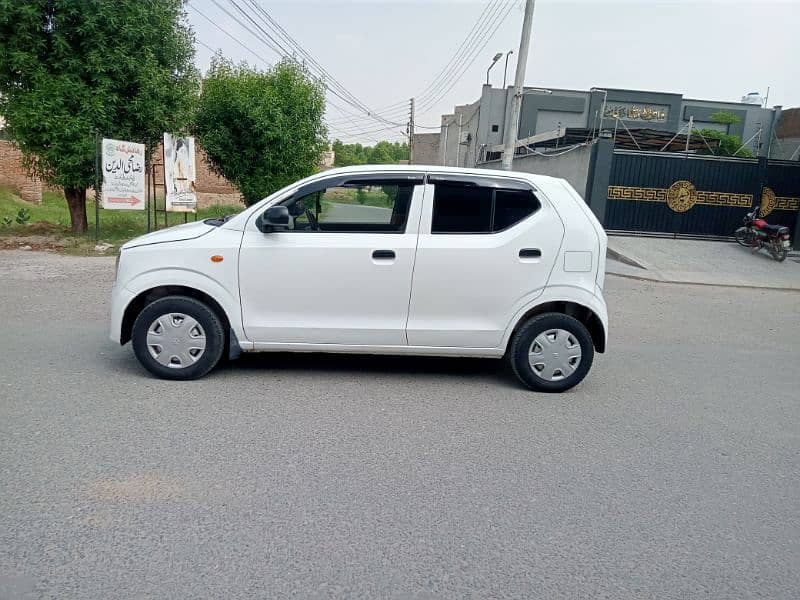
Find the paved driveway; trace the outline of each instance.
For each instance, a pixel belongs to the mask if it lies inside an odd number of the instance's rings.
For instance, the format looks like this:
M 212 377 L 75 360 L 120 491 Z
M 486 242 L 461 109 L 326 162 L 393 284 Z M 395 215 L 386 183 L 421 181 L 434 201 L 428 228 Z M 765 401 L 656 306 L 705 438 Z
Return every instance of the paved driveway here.
M 119 348 L 106 341 L 108 294 L 114 261 L 5 251 L 0 254 L 0 570 L 0 597 L 111 598 L 397 597 L 688 598 L 796 598 L 800 583 L 800 463 L 798 347 L 800 336 L 800 297 L 797 293 L 653 284 L 610 277 L 606 287 L 613 328 L 609 347 L 583 385 L 562 396 L 532 394 L 519 388 L 500 363 L 491 361 L 271 355 L 247 358 L 196 382 L 172 383 L 151 379 L 136 364 L 129 347 Z

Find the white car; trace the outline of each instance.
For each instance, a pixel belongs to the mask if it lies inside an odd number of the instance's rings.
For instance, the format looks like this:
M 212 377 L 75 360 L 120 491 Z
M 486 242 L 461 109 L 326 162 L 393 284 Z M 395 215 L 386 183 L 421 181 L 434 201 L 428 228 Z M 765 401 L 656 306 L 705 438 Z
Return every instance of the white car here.
M 291 351 L 507 358 L 523 385 L 542 391 L 563 391 L 579 383 L 589 371 L 595 352 L 606 351 L 607 312 L 603 291 L 607 234 L 579 195 L 565 180 L 526 173 L 402 165 L 352 167 L 330 170 L 296 182 L 230 218 L 191 223 L 151 233 L 128 242 L 121 248 L 112 300 L 111 339 L 118 344 L 131 341 L 138 360 L 151 373 L 170 380 L 203 377 L 226 355 L 234 359 L 240 352 Z

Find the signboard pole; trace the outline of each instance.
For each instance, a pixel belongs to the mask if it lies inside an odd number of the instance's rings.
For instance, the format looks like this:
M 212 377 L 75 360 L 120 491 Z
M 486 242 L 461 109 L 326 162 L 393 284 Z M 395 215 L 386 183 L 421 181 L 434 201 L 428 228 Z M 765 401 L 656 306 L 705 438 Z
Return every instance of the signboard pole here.
M 95 209 L 95 241 L 99 242 L 99 221 L 100 217 L 99 213 L 100 195 L 100 174 L 101 170 L 100 161 L 100 157 L 101 153 L 100 148 L 101 139 L 99 130 L 95 129 Z
M 150 185 L 149 180 L 146 184 L 146 208 L 145 206 L 146 214 L 147 231 L 149 234 L 151 225 L 150 216 L 150 208 L 151 200 Z M 146 174 L 150 170 L 152 170 L 148 164 L 145 168 Z M 150 179 L 152 179 L 152 173 L 150 173 Z

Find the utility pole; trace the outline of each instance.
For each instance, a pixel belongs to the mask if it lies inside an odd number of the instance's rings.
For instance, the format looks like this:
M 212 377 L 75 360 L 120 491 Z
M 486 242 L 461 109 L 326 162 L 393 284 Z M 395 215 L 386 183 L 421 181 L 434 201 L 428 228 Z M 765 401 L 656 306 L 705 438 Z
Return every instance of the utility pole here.
M 409 127 L 408 125 L 409 133 L 409 164 L 414 164 L 413 160 L 414 158 L 414 140 L 415 118 L 415 105 L 414 98 L 410 98 L 410 110 Z
M 462 129 L 462 125 L 463 111 L 459 115 L 458 127 L 459 125 L 457 144 L 457 154 L 456 167 L 460 166 L 460 151 L 461 145 Z
M 526 0 L 522 31 L 515 74 L 514 95 L 512 101 L 511 114 L 504 135 L 504 148 L 501 166 L 503 170 L 510 171 L 512 168 L 517 139 L 517 131 L 520 115 L 524 82 L 532 28 L 532 19 L 535 0 Z
M 693 126 L 693 115 L 690 115 L 688 126 L 688 130 L 686 138 L 685 152 L 687 152 L 688 154 L 690 142 Z

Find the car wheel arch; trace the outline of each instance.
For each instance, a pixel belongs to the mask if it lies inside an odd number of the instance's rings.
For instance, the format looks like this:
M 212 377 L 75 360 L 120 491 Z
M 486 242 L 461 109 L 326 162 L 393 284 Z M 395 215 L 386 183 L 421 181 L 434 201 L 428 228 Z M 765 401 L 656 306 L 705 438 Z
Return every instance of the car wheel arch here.
M 221 303 L 208 293 L 193 287 L 180 285 L 160 285 L 148 289 L 141 292 L 128 303 L 123 314 L 120 338 L 120 344 L 124 345 L 131 340 L 134 322 L 143 309 L 152 302 L 160 298 L 171 296 L 184 296 L 196 299 L 206 304 L 222 320 L 226 334 L 226 353 L 230 341 L 231 321 Z
M 507 353 L 517 331 L 533 318 L 539 315 L 547 313 L 559 313 L 573 317 L 582 323 L 589 330 L 596 353 L 605 353 L 606 339 L 605 328 L 602 321 L 595 311 L 581 303 L 569 300 L 547 300 L 527 309 L 517 318 L 505 337 L 505 348 Z

